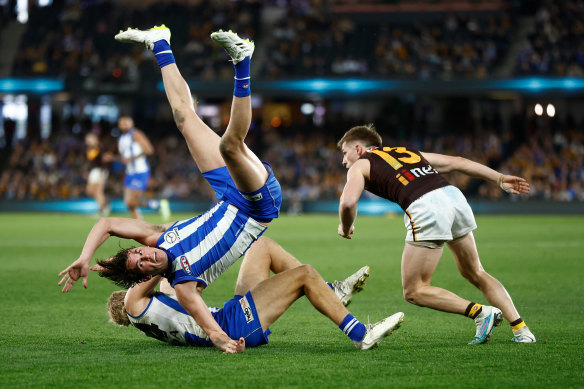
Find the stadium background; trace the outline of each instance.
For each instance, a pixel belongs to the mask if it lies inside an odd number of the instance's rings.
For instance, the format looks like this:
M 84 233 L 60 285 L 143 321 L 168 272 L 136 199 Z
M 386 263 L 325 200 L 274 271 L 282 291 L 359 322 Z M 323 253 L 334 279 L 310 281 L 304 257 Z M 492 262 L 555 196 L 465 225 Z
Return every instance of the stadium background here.
M 359 252 L 359 258 L 396 257 L 391 261 L 374 261 L 377 268 L 366 293 L 352 307 L 360 316 L 387 313 L 388 306 L 403 309 L 410 320 L 393 342 L 357 360 L 340 335 L 329 341 L 330 324 L 316 316 L 307 303 L 299 303 L 276 327 L 273 346 L 247 352 L 244 359 L 228 359 L 240 375 L 235 383 L 220 382 L 222 386 L 368 386 L 469 387 L 478 370 L 494 387 L 583 387 L 581 308 L 573 303 L 582 296 L 581 263 L 584 203 L 584 3 L 580 1 L 458 0 L 202 1 L 0 0 L 0 248 L 4 270 L 0 282 L 8 302 L 1 306 L 0 351 L 0 387 L 56 386 L 97 387 L 135 386 L 142 373 L 148 375 L 152 385 L 168 386 L 172 369 L 188 370 L 191 356 L 216 375 L 192 375 L 191 380 L 212 386 L 223 357 L 212 350 L 188 350 L 166 347 L 131 330 L 123 332 L 107 323 L 102 303 L 114 286 L 96 277 L 90 279 L 90 291 L 76 290 L 70 297 L 57 294 L 55 274 L 74 259 L 95 219 L 88 216 L 97 208 L 84 192 L 88 168 L 83 141 L 85 133 L 96 132 L 110 150 L 116 148 L 117 117 L 129 113 L 155 146 L 149 198 L 168 198 L 177 218 L 206 208 L 214 197 L 191 160 L 175 126 L 162 89 L 158 69 L 150 53 L 114 42 L 115 33 L 130 26 L 144 28 L 163 23 L 171 28 L 174 56 L 198 103 L 198 114 L 220 134 L 228 121 L 233 72 L 226 56 L 207 37 L 216 28 L 232 29 L 256 42 L 252 67 L 253 124 L 247 140 L 251 148 L 272 164 L 284 191 L 283 214 L 332 213 L 284 218 L 268 230 L 280 243 L 328 277 L 341 277 L 356 268 L 351 253 Z M 506 173 L 524 176 L 533 185 L 529 196 L 511 197 L 490 184 L 452 173 L 447 179 L 462 189 L 479 217 L 479 249 L 493 271 L 508 286 L 538 338 L 537 348 L 514 348 L 497 340 L 479 353 L 461 348 L 469 332 L 457 318 L 404 304 L 399 285 L 399 257 L 403 241 L 401 221 L 362 217 L 359 229 L 371 235 L 349 248 L 335 236 L 337 203 L 346 175 L 335 141 L 352 125 L 374 122 L 387 143 L 471 158 Z M 478 293 L 464 282 L 447 254 L 435 278 L 472 296 Z M 105 192 L 114 202 L 115 215 L 127 216 L 121 199 L 123 168 L 114 162 Z M 237 273 L 236 265 L 206 293 L 212 305 L 222 303 Z M 384 214 L 400 210 L 369 196 L 360 202 L 360 213 Z M 155 362 L 152 352 L 167 357 L 166 373 L 153 377 L 143 361 Z M 256 371 L 245 360 L 272 368 L 272 377 Z M 565 214 L 561 217 L 506 216 L 513 213 Z M 87 363 L 90 357 L 102 368 L 80 373 Z M 23 273 L 33 274 L 36 280 L 23 288 Z M 354 369 L 335 377 L 344 367 L 349 358 Z M 18 329 L 32 320 L 25 337 Z M 298 326 L 313 338 L 308 342 L 299 333 Z M 116 240 L 100 253 L 117 249 Z M 158 215 L 146 214 L 147 220 L 157 222 Z M 116 371 L 122 363 L 134 370 Z
M 230 28 L 256 41 L 252 72 L 254 119 L 247 143 L 265 160 L 272 162 L 284 189 L 285 212 L 319 209 L 303 201 L 336 200 L 346 178 L 335 144 L 341 134 L 353 125 L 374 122 L 388 144 L 402 144 L 425 150 L 469 157 L 507 173 L 525 176 L 533 187 L 528 197 L 515 200 L 571 203 L 560 208 L 582 211 L 584 138 L 581 128 L 584 117 L 584 41 L 583 11 L 581 2 L 451 1 L 250 1 L 166 1 L 57 1 L 31 2 L 26 15 L 13 12 L 21 2 L 4 0 L 0 46 L 0 149 L 0 197 L 3 211 L 23 207 L 17 200 L 82 200 L 89 166 L 84 156 L 83 136 L 90 131 L 99 135 L 107 148 L 115 150 L 118 115 L 129 113 L 154 142 L 153 177 L 148 196 L 178 201 L 197 202 L 205 208 L 213 195 L 189 158 L 187 149 L 174 125 L 152 55 L 139 48 L 119 44 L 111 38 L 119 29 L 165 23 L 173 30 L 172 43 L 176 59 L 198 102 L 198 112 L 219 134 L 225 129 L 229 113 L 232 69 L 223 52 L 207 38 L 213 29 Z M 455 174 L 448 178 L 473 200 L 502 202 L 509 198 L 495 186 Z M 121 197 L 123 168 L 114 162 L 106 193 L 113 199 Z M 535 211 L 549 208 L 540 205 L 527 208 Z M 522 209 L 521 204 L 506 209 Z M 17 21 L 27 16 L 27 23 Z

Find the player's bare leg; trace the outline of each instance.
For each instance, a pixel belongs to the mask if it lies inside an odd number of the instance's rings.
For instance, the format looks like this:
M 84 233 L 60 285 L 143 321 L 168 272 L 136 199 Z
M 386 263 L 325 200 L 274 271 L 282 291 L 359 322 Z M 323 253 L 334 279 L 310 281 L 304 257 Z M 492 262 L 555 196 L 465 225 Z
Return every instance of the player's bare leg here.
M 173 63 L 163 67 L 161 71 L 166 94 L 171 107 L 176 125 L 183 135 L 185 139 L 190 152 L 201 172 L 206 172 L 226 165 L 219 151 L 220 137 L 201 120 L 196 113 L 190 90 L 187 83 L 183 78 L 177 66 Z
M 304 295 L 318 311 L 330 318 L 335 324 L 339 325 L 345 316 L 349 313 L 325 282 L 311 265 L 303 265 L 275 275 L 259 284 L 251 290 L 262 325 L 264 331 L 284 313 L 294 301 Z
M 105 191 L 104 184 L 100 183 L 88 183 L 86 187 L 86 193 L 90 196 L 97 202 L 98 206 L 98 215 L 102 215 L 107 204 L 107 200 L 105 195 Z
M 490 304 L 497 307 L 502 311 L 505 318 L 510 322 L 512 322 L 520 317 L 515 307 L 509 294 L 501 283 L 485 271 L 481 264 L 472 232 L 462 238 L 447 244 L 453 253 L 456 264 L 462 276 L 464 277 L 481 291 Z
M 300 296 L 305 295 L 314 307 L 321 313 L 333 321 L 355 344 L 357 348 L 366 349 L 374 347 L 383 339 L 399 327 L 404 315 L 400 312 L 372 325 L 367 328 L 349 313 L 335 294 L 311 265 L 302 265 L 278 274 L 262 282 L 250 290 L 258 312 L 260 322 L 264 331 L 272 325 Z
M 166 94 L 171 107 L 176 125 L 183 135 L 186 141 L 191 154 L 201 172 L 206 172 L 226 165 L 219 152 L 219 145 L 220 137 L 203 122 L 196 114 L 189 87 L 176 66 L 170 45 L 170 30 L 163 25 L 145 31 L 129 29 L 116 35 L 115 39 L 121 42 L 140 44 L 153 51 L 161 71 Z
M 406 301 L 416 305 L 451 313 L 464 314 L 466 309 L 470 302 L 445 289 L 430 285 L 432 277 L 443 253 L 443 249 L 439 248 L 433 249 L 414 246 L 406 243 L 403 251 L 401 267 L 403 293 Z
M 264 185 L 268 177 L 268 172 L 257 156 L 246 146 L 244 142 L 250 127 L 252 115 L 250 91 L 250 63 L 254 48 L 254 44 L 248 40 L 243 40 L 236 33 L 219 31 L 211 34 L 211 38 L 217 43 L 224 48 L 232 59 L 235 69 L 235 86 L 231 109 L 231 116 L 227 129 L 221 138 L 220 150 L 229 172 L 239 190 L 247 192 L 256 191 Z
M 140 196 L 142 192 L 130 189 L 131 188 L 124 188 L 124 201 L 129 211 L 132 218 L 140 220 L 141 216 L 138 210 L 139 206 L 142 205 L 140 201 Z
M 270 270 L 275 274 L 303 265 L 297 259 L 285 250 L 278 244 L 269 238 L 262 236 L 255 242 L 251 246 L 246 253 L 241 265 L 236 284 L 235 291 L 235 295 L 243 295 L 252 288 L 270 277 Z
M 535 343 L 536 339 L 520 316 L 515 307 L 511 297 L 504 287 L 500 282 L 485 271 L 481 264 L 472 232 L 464 237 L 448 243 L 453 253 L 456 263 L 461 274 L 481 291 L 490 304 L 500 309 L 503 315 L 509 322 L 514 334 L 513 341 L 517 343 Z

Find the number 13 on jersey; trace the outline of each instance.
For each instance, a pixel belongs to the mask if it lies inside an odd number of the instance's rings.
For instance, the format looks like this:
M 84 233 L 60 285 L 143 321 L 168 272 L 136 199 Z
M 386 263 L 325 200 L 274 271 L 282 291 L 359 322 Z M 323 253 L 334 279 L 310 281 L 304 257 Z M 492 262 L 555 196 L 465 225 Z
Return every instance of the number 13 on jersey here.
M 374 150 L 370 152 L 378 155 L 386 161 L 394 170 L 398 170 L 403 167 L 403 164 L 413 164 L 417 163 L 421 161 L 421 157 L 413 152 L 408 150 L 404 147 L 383 147 L 383 151 L 379 150 Z

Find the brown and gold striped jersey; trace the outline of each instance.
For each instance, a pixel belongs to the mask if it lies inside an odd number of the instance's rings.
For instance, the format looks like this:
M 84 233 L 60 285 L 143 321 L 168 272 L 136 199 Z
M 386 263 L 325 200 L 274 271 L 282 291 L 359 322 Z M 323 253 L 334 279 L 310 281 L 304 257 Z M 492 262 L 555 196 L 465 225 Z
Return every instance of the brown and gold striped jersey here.
M 371 149 L 359 158 L 370 160 L 370 176 L 365 189 L 372 193 L 396 203 L 405 211 L 412 202 L 431 191 L 449 185 L 448 181 L 439 174 L 417 150 L 403 147 L 382 147 Z

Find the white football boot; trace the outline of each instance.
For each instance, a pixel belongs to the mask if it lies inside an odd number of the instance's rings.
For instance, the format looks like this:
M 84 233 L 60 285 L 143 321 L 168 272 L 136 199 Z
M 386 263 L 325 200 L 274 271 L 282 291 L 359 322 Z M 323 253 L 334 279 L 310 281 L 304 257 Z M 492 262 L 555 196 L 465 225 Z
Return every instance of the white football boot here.
M 160 26 L 155 26 L 148 30 L 141 30 L 129 28 L 125 31 L 120 31 L 115 37 L 116 40 L 120 42 L 142 44 L 149 50 L 153 50 L 155 41 L 165 40 L 170 45 L 171 32 L 164 24 Z
M 516 331 L 513 331 L 514 336 L 512 339 L 513 342 L 518 343 L 535 343 L 536 339 L 527 326 L 525 326 L 520 329 Z
M 214 32 L 210 35 L 211 39 L 224 48 L 227 53 L 232 59 L 232 63 L 237 64 L 249 56 L 250 58 L 253 54 L 255 46 L 253 42 L 247 39 L 242 39 L 235 33 L 231 31 L 227 31 L 218 30 L 220 31 Z
M 334 292 L 337 296 L 344 306 L 349 306 L 353 294 L 357 293 L 362 290 L 366 280 L 369 276 L 370 269 L 369 266 L 364 266 L 356 272 L 348 277 L 342 281 L 335 281 L 332 283 Z
M 477 328 L 474 339 L 467 344 L 483 344 L 490 340 L 490 336 L 496 326 L 499 326 L 503 318 L 502 313 L 499 309 L 491 306 L 487 306 L 483 305 L 481 313 L 474 319 Z
M 404 312 L 398 312 L 372 325 L 368 324 L 366 325 L 367 331 L 361 342 L 355 342 L 356 347 L 362 350 L 367 350 L 375 347 L 386 337 L 392 334 L 392 332 L 399 328 L 404 317 Z

